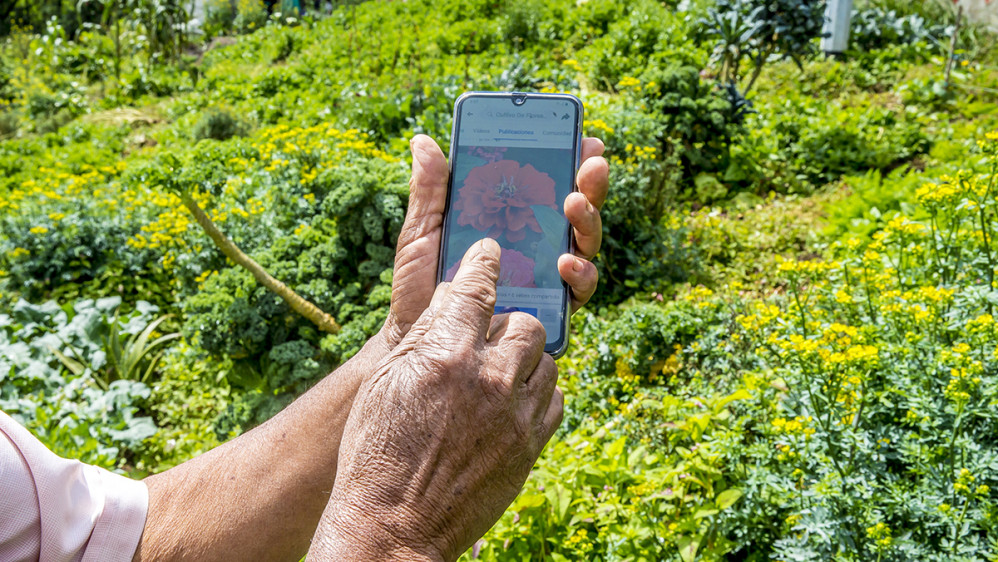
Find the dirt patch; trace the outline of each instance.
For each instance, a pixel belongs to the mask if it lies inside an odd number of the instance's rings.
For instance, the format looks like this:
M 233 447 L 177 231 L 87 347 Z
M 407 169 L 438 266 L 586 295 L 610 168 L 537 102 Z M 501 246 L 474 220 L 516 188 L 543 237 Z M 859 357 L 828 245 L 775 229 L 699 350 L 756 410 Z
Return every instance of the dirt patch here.
M 135 108 L 127 107 L 123 107 L 98 112 L 87 115 L 81 118 L 84 122 L 118 126 L 126 124 L 133 128 L 149 126 L 162 122 L 162 118 L 149 110 L 142 110 Z

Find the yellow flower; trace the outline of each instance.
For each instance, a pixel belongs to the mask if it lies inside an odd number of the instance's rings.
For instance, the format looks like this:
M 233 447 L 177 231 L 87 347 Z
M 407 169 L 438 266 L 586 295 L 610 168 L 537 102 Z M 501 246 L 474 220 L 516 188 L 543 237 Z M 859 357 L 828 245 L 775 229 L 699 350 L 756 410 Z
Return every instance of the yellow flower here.
M 608 125 L 601 119 L 595 119 L 591 120 L 585 120 L 585 128 L 587 129 L 594 130 L 594 132 L 606 134 L 613 134 L 614 129 Z
M 618 89 L 627 89 L 637 87 L 640 89 L 641 81 L 633 77 L 629 76 L 624 76 L 618 84 Z
M 48 232 L 50 230 L 46 227 L 42 226 L 35 226 L 30 229 L 30 232 L 37 235 L 44 234 Z
M 973 334 L 983 333 L 989 329 L 994 327 L 995 322 L 993 316 L 990 314 L 984 314 L 968 322 L 966 326 L 969 332 Z

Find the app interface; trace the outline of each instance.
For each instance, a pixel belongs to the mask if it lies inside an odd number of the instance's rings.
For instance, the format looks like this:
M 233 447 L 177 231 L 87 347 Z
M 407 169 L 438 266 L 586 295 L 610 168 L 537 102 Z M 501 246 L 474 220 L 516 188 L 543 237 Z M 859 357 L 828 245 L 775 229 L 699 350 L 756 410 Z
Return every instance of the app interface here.
M 578 110 L 573 101 L 557 99 L 532 99 L 528 96 L 524 105 L 514 105 L 509 97 L 499 98 L 474 97 L 464 100 L 459 109 L 457 145 L 454 152 L 454 174 L 449 198 L 448 239 L 443 258 L 444 280 L 452 280 L 465 253 L 471 245 L 485 237 L 494 238 L 502 248 L 496 313 L 522 311 L 537 317 L 547 330 L 547 344 L 557 343 L 565 320 L 565 294 L 557 266 L 558 257 L 569 250 L 568 223 L 563 211 L 565 198 L 573 190 Z

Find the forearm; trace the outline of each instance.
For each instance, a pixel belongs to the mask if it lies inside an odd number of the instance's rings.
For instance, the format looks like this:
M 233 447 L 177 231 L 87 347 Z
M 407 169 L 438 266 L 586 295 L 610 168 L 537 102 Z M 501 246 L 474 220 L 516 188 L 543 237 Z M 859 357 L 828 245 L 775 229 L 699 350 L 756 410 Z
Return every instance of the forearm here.
M 430 548 L 420 548 L 402 544 L 382 528 L 373 527 L 362 522 L 347 522 L 343 524 L 334 524 L 326 512 L 318 526 L 313 543 L 308 552 L 306 562 L 444 562 L 444 559 Z
M 333 487 L 342 433 L 355 395 L 362 380 L 388 351 L 381 335 L 373 337 L 359 354 L 331 374 L 274 418 L 251 431 L 199 457 L 145 480 L 149 489 L 149 513 L 135 560 L 149 561 L 182 560 L 293 560 L 305 554 Z

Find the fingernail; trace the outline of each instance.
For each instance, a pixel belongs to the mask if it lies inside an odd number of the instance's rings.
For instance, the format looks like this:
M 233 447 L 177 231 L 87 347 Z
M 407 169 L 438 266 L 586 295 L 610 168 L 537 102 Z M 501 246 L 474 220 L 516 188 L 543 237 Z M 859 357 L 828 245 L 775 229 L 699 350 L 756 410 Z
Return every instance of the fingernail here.
M 575 257 L 574 260 L 573 266 L 573 270 L 576 272 L 581 272 L 584 268 L 584 262 L 581 258 Z
M 591 202 L 587 199 L 586 202 L 586 207 L 588 212 L 590 213 L 594 213 L 595 211 L 594 207 Z
M 487 237 L 482 239 L 480 243 L 481 247 L 480 251 L 486 253 L 495 254 L 501 251 L 501 249 L 497 242 L 491 238 Z
M 441 282 L 436 288 L 431 300 L 430 304 L 430 308 L 438 308 L 442 303 L 446 295 L 449 290 L 450 282 Z

